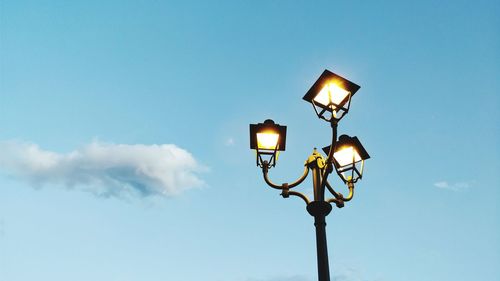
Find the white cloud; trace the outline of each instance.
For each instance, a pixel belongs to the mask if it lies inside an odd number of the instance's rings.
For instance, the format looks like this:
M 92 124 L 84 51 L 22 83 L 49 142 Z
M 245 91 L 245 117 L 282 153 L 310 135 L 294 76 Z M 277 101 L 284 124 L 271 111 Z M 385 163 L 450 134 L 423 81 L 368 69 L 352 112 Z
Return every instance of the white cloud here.
M 471 186 L 471 184 L 467 182 L 457 182 L 452 184 L 447 181 L 439 181 L 434 183 L 434 186 L 438 188 L 443 189 L 454 191 L 463 191 L 470 188 Z
M 449 186 L 448 182 L 444 181 L 441 181 L 434 183 L 434 186 L 439 188 L 443 188 L 444 189 L 449 188 Z
M 190 153 L 172 144 L 152 145 L 135 144 L 134 145 L 105 143 L 94 141 L 81 148 L 66 154 L 57 153 L 39 148 L 36 144 L 14 141 L 0 142 L 0 168 L 8 174 L 25 181 L 34 186 L 40 186 L 46 184 L 52 184 L 87 191 L 99 196 L 109 197 L 146 196 L 158 195 L 165 196 L 173 196 L 191 188 L 200 187 L 205 185 L 198 175 L 206 169 L 196 161 Z
M 382 281 L 386 278 L 376 277 L 365 278 L 363 273 L 358 269 L 351 266 L 347 267 L 347 268 L 343 266 L 335 265 L 335 273 L 334 275 L 330 267 L 330 274 L 333 274 L 330 279 L 333 281 Z M 307 277 L 303 275 L 291 275 L 287 276 L 274 276 L 276 277 L 258 279 L 252 278 L 246 280 L 248 281 L 308 281 L 317 280 L 317 275 L 314 275 L 314 277 Z
M 248 279 L 248 281 L 310 281 L 310 279 L 309 279 L 304 276 L 298 275 L 294 275 L 292 276 L 285 276 L 273 277 L 265 279 Z
M 225 141 L 225 145 L 228 146 L 234 146 L 235 142 L 233 138 L 231 137 L 229 138 Z
M 332 279 L 334 281 L 364 281 L 364 280 L 361 275 L 361 273 L 358 269 L 351 267 L 348 268 L 340 270 L 342 272 L 339 274 L 335 274 Z

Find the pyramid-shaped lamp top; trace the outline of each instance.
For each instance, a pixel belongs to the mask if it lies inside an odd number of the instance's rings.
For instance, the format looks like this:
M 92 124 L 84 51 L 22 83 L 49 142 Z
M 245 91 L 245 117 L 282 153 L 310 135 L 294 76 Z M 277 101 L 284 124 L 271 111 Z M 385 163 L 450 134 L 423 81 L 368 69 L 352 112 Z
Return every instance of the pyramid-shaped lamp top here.
M 303 99 L 330 112 L 343 108 L 352 96 L 359 90 L 360 86 L 326 69 L 305 95 Z

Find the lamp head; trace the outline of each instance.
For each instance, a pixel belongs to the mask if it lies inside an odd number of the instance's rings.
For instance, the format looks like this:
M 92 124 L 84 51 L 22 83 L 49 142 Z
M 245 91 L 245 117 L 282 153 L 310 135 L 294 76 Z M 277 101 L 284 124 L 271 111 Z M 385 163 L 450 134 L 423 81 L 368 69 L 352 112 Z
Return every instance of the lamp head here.
M 342 117 L 346 115 L 349 109 L 351 97 L 359 90 L 360 86 L 328 70 L 325 70 L 303 98 L 306 101 L 310 102 L 313 106 L 318 117 L 328 121 L 334 120 L 339 121 Z M 324 115 L 328 112 L 331 114 L 330 117 Z
M 282 126 L 267 118 L 263 123 L 254 124 L 250 124 L 250 148 L 256 150 L 257 156 L 257 166 L 263 167 L 265 164 L 269 167 L 275 167 L 279 151 L 284 151 L 286 143 L 286 126 Z
M 333 154 L 333 162 L 338 174 L 345 183 L 350 182 L 355 183 L 357 180 L 362 178 L 364 164 L 364 160 L 369 159 L 369 155 L 362 145 L 357 137 L 352 137 L 345 135 L 341 135 L 336 143 L 335 150 Z M 331 148 L 330 146 L 323 148 L 323 150 L 327 155 Z

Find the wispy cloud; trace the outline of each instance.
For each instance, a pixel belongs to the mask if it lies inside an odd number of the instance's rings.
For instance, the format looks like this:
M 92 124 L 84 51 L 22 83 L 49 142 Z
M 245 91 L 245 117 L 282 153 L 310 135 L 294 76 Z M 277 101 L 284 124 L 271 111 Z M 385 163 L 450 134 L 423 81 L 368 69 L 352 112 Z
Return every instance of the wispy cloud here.
M 109 197 L 148 196 L 174 196 L 188 189 L 203 186 L 203 182 L 199 177 L 199 173 L 205 170 L 189 152 L 172 144 L 152 145 L 134 144 L 136 145 L 106 143 L 95 141 L 81 148 L 65 154 L 41 149 L 37 144 L 15 141 L 0 142 L 0 168 L 8 174 L 25 181 L 36 187 L 46 184 L 52 184 L 87 191 L 99 196 Z
M 227 139 L 226 138 L 225 145 L 228 146 L 234 146 L 235 144 L 235 142 L 233 138 L 231 137 Z
M 285 276 L 273 277 L 265 279 L 249 279 L 246 281 L 312 281 L 304 276 L 298 275 L 294 275 L 292 276 Z
M 434 186 L 438 188 L 443 189 L 454 191 L 463 191 L 468 189 L 471 187 L 471 183 L 467 182 L 460 182 L 450 183 L 447 181 L 439 181 L 434 183 Z
M 340 270 L 341 271 L 339 274 L 335 274 L 332 279 L 334 281 L 363 281 L 365 280 L 361 277 L 361 273 L 358 269 L 351 267 L 348 268 Z
M 343 266 L 339 269 L 335 270 L 337 273 L 330 277 L 332 281 L 382 281 L 386 279 L 380 278 L 373 277 L 371 278 L 365 278 L 360 270 L 356 268 L 351 266 L 347 268 Z M 247 281 L 309 281 L 316 280 L 316 276 L 309 278 L 305 276 L 301 275 L 290 275 L 286 276 L 279 276 L 267 278 L 259 279 L 247 279 Z
M 337 264 L 334 268 L 334 273 L 335 273 L 332 277 L 331 281 L 383 281 L 388 279 L 378 274 L 374 274 L 373 272 L 369 274 L 363 270 L 359 267 L 351 264 L 347 265 L 343 264 Z

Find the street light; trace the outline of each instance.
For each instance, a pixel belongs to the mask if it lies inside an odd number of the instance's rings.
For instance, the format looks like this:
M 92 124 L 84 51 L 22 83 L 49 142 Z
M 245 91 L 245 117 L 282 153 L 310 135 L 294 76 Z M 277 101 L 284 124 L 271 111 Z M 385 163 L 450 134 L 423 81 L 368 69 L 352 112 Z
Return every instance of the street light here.
M 280 126 L 279 124 L 275 124 L 273 120 L 267 119 L 262 123 L 250 125 L 250 143 L 251 149 L 256 149 L 257 159 L 257 165 L 261 167 L 265 166 L 274 167 L 280 150 L 284 152 L 286 143 L 286 126 Z
M 332 144 L 322 149 L 328 156 L 323 156 L 314 148 L 313 152 L 305 161 L 303 174 L 295 181 L 291 183 L 276 184 L 271 181 L 268 174 L 271 167 L 275 167 L 279 151 L 284 151 L 286 143 L 286 126 L 282 126 L 269 119 L 257 124 L 250 124 L 250 148 L 256 150 L 256 164 L 262 169 L 264 180 L 270 187 L 281 190 L 281 195 L 285 198 L 296 196 L 302 199 L 306 203 L 308 212 L 315 220 L 317 250 L 318 272 L 319 281 L 330 281 L 326 234 L 326 224 L 325 219 L 332 209 L 331 202 L 341 209 L 346 202 L 352 200 L 354 193 L 354 185 L 363 175 L 364 161 L 370 157 L 360 142 L 357 137 L 350 137 L 342 134 L 337 141 L 337 124 L 349 111 L 352 96 L 359 90 L 360 86 L 332 72 L 325 70 L 302 99 L 311 103 L 318 117 L 329 122 L 332 129 Z M 347 185 L 349 192 L 346 197 L 332 187 L 328 180 L 328 176 L 335 169 L 341 179 Z M 305 195 L 292 189 L 302 183 L 307 177 L 310 171 L 312 175 L 314 197 L 312 201 Z M 325 189 L 331 193 L 332 198 L 325 198 Z
M 345 135 L 341 135 L 337 141 L 335 150 L 333 156 L 333 162 L 337 172 L 341 179 L 346 183 L 352 182 L 354 183 L 361 179 L 364 166 L 364 160 L 371 158 L 360 142 L 357 137 L 352 137 Z M 328 155 L 331 147 L 331 146 L 323 147 L 323 151 Z
M 352 96 L 359 90 L 360 86 L 326 69 L 305 95 L 303 99 L 311 103 L 318 117 L 328 121 L 334 120 L 338 121 L 348 113 Z M 325 115 L 326 112 L 330 112 L 330 117 Z

